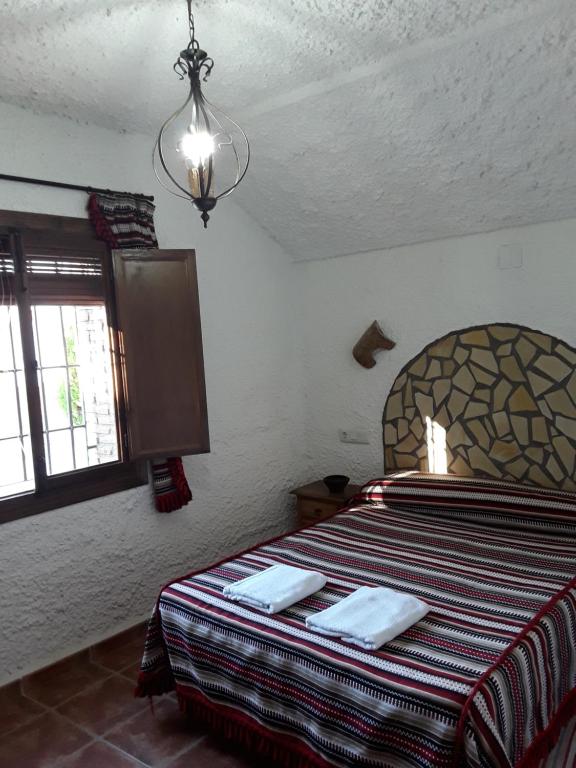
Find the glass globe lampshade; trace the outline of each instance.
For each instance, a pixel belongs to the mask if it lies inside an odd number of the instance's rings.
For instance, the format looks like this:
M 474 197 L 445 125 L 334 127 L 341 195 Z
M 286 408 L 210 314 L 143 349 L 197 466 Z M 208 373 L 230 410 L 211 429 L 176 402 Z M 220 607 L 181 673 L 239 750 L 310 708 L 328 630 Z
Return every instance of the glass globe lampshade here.
M 177 196 L 189 199 L 200 212 L 205 228 L 210 217 L 209 213 L 220 199 L 232 193 L 245 176 L 250 158 L 250 147 L 246 134 L 235 121 L 207 100 L 202 91 L 202 82 L 206 81 L 215 63 L 199 46 L 195 38 L 193 18 L 188 0 L 190 43 L 181 53 L 173 68 L 182 80 L 188 78 L 189 92 L 184 104 L 168 118 L 161 127 L 153 152 L 153 165 L 158 180 L 168 191 Z

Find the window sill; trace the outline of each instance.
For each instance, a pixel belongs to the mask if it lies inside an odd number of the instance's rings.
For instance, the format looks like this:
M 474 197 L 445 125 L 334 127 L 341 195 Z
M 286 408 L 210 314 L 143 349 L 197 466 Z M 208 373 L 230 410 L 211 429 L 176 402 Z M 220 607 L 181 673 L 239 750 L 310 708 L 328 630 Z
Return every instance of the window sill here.
M 88 470 L 81 470 L 49 478 L 50 486 L 42 491 L 37 491 L 7 498 L 0 501 L 0 524 L 9 522 L 91 499 L 97 498 L 148 483 L 148 471 L 146 462 L 117 463 L 95 467 Z

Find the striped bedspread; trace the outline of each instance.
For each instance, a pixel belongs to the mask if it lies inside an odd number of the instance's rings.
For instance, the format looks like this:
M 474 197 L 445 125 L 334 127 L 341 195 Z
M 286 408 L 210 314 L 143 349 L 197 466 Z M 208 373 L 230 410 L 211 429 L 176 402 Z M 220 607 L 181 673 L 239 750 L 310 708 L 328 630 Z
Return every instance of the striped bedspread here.
M 536 766 L 553 744 L 561 726 L 575 713 L 576 651 L 576 496 L 496 483 L 409 475 L 370 483 L 346 510 L 323 522 L 268 543 L 197 574 L 186 576 L 163 589 L 150 624 L 138 690 L 139 695 L 158 693 L 176 686 L 182 702 L 203 708 L 258 738 L 250 744 L 281 744 L 285 765 L 421 768 Z M 306 630 L 306 617 L 339 601 L 361 585 L 382 585 L 414 595 L 432 606 L 426 617 L 375 653 Z M 280 613 L 269 616 L 223 598 L 223 586 L 280 562 L 322 571 L 329 579 L 324 589 Z

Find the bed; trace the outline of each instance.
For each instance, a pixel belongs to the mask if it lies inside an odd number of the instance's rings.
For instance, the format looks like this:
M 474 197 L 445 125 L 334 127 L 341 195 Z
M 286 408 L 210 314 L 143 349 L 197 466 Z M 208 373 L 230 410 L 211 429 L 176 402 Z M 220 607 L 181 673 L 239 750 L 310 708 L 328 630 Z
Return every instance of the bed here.
M 409 472 L 369 483 L 347 508 L 326 521 L 271 541 L 164 587 L 150 624 L 137 692 L 143 696 L 176 689 L 183 708 L 229 737 L 283 765 L 316 768 L 355 766 L 410 768 L 536 766 L 547 756 L 561 729 L 574 716 L 576 672 L 576 502 L 573 494 L 527 488 L 505 482 L 450 478 Z M 402 635 L 373 653 L 306 630 L 304 620 L 312 612 L 324 609 L 363 584 L 388 586 L 417 596 L 431 604 L 430 614 Z M 320 569 L 329 577 L 325 589 L 272 617 L 222 598 L 223 586 L 279 562 Z
M 290 768 L 537 768 L 568 768 L 576 763 L 576 406 L 576 350 L 554 337 L 520 326 L 493 324 L 456 331 L 430 344 L 398 373 L 384 408 L 383 429 L 386 476 L 366 484 L 346 508 L 322 522 L 271 541 L 171 583 L 162 590 L 149 627 L 137 692 L 141 697 L 176 689 L 182 707 L 196 718 L 274 764 Z M 305 617 L 337 602 L 361 585 L 387 586 L 426 600 L 432 609 L 421 621 L 374 653 L 306 630 Z M 223 598 L 224 586 L 279 562 L 320 570 L 329 578 L 324 590 L 271 617 Z

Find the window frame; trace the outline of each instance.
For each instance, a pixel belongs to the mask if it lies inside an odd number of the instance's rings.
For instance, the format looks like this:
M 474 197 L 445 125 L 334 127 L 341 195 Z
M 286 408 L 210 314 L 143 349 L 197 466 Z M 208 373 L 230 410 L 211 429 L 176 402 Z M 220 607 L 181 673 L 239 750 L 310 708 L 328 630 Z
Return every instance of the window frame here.
M 10 237 L 12 251 L 19 251 L 17 257 L 21 263 L 25 256 L 25 248 L 22 244 L 27 235 L 32 238 L 46 236 L 47 247 L 57 251 L 59 246 L 64 250 L 63 242 L 77 240 L 88 251 L 100 252 L 103 271 L 102 283 L 104 304 L 108 320 L 117 428 L 118 460 L 51 476 L 46 476 L 44 464 L 43 426 L 34 350 L 34 341 L 30 308 L 33 304 L 27 291 L 25 278 L 20 272 L 14 275 L 15 289 L 18 299 L 19 317 L 23 309 L 29 316 L 27 321 L 20 318 L 24 362 L 24 374 L 29 414 L 34 469 L 36 482 L 35 490 L 0 499 L 0 524 L 148 483 L 148 462 L 130 460 L 127 436 L 127 416 L 122 367 L 111 255 L 107 247 L 96 238 L 90 222 L 84 219 L 0 210 L 0 234 Z M 83 297 L 73 296 L 67 300 L 70 305 Z M 19 286 L 19 280 L 25 284 Z

